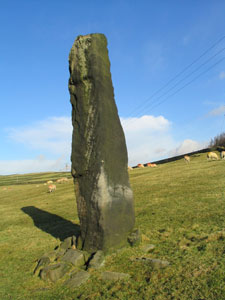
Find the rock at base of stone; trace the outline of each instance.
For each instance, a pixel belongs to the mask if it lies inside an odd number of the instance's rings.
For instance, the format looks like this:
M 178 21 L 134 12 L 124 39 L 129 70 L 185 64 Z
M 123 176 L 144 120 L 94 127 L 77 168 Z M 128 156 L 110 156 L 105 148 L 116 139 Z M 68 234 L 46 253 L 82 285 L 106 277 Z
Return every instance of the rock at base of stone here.
M 60 264 L 51 265 L 46 267 L 41 270 L 40 275 L 41 279 L 46 281 L 49 280 L 53 282 L 55 282 L 64 276 L 71 268 L 71 266 L 65 263 L 58 263 Z
M 105 271 L 107 272 L 102 272 L 101 275 L 102 280 L 110 280 L 115 281 L 119 280 L 128 279 L 130 278 L 130 275 L 126 273 L 113 272 Z
M 36 267 L 34 270 L 34 274 L 37 275 L 38 275 L 40 270 L 46 266 L 50 264 L 50 258 L 46 256 L 44 256 L 40 258 Z
M 73 264 L 75 266 L 79 266 L 77 267 L 84 265 L 85 263 L 84 256 L 82 252 L 78 250 L 70 249 L 64 254 L 65 255 L 61 258 L 61 262 L 62 261 Z
M 64 240 L 60 245 L 60 249 L 67 249 L 71 248 L 76 245 L 76 237 L 74 236 L 70 237 L 69 237 Z
M 93 257 L 90 261 L 88 265 L 88 268 L 97 269 L 98 269 L 104 265 L 105 260 L 105 256 L 103 251 L 100 250 L 96 252 Z
M 65 285 L 70 288 L 75 288 L 79 286 L 85 282 L 89 279 L 90 275 L 87 271 L 79 271 L 73 274 L 71 274 L 71 278 L 66 281 L 65 281 L 64 285 Z
M 139 229 L 134 229 L 129 235 L 127 239 L 129 244 L 131 245 L 129 246 L 133 246 L 131 247 L 139 245 L 141 243 L 142 239 L 141 233 Z

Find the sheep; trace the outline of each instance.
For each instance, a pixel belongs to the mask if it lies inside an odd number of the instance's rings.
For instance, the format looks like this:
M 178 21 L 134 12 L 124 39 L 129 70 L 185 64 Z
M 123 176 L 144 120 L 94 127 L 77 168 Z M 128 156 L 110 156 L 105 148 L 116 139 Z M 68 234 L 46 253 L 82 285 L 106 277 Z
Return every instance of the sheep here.
M 152 162 L 151 167 L 157 167 L 157 166 L 154 162 L 153 164 Z
M 64 177 L 59 179 L 55 182 L 59 183 L 68 182 L 68 178 Z
M 220 157 L 223 161 L 225 158 L 225 151 L 221 151 L 220 153 Z
M 54 191 L 55 189 L 56 191 L 56 185 L 52 184 L 48 186 L 49 192 L 50 193 Z
M 147 163 L 147 167 L 156 167 L 158 166 L 154 163 Z
M 128 167 L 128 171 L 131 170 L 133 170 L 133 168 L 129 166 Z
M 187 154 L 186 156 L 185 154 L 184 159 L 186 163 L 190 163 L 190 158 Z
M 140 168 L 144 168 L 144 165 L 142 164 L 138 164 L 137 167 Z
M 213 160 L 214 159 L 218 160 L 218 155 L 214 152 L 210 152 L 208 153 L 207 154 L 207 160 L 212 159 Z
M 53 184 L 53 182 L 54 181 L 51 180 L 47 181 L 47 184 Z

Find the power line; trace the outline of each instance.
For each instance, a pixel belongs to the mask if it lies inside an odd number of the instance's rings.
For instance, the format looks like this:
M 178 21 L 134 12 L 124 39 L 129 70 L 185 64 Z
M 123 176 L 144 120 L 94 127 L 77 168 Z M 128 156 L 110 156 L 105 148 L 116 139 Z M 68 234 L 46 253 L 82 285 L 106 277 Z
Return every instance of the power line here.
M 197 79 L 206 73 L 221 62 L 225 59 L 225 57 L 224 57 L 218 61 L 207 69 L 201 73 L 193 79 L 187 83 L 179 89 L 162 101 L 156 104 L 155 106 L 151 107 L 151 109 L 153 109 L 161 104 L 171 97 L 173 96 L 182 90 L 187 86 L 189 85 Z
M 209 71 L 224 60 L 225 58 L 225 57 L 223 57 L 211 66 L 192 79 L 192 80 L 188 82 L 180 88 L 173 93 L 171 94 L 163 100 L 157 103 L 151 107 L 151 105 L 147 108 L 149 109 L 153 109 L 159 106 L 159 105 L 163 103 L 170 98 L 179 92 L 192 83 L 200 77 Z M 132 119 L 131 118 L 130 123 L 128 119 L 128 121 L 126 125 L 129 125 L 137 121 L 135 120 L 137 119 Z
M 225 47 L 223 48 L 222 49 L 212 56 L 199 66 L 186 76 L 180 80 L 168 90 L 164 93 L 158 97 L 156 99 L 152 101 L 152 104 L 155 104 L 153 103 L 158 101 L 158 100 L 166 95 L 172 90 L 192 75 L 197 71 L 203 67 L 205 65 L 219 54 L 225 50 Z M 148 107 L 148 103 L 145 103 L 145 104 L 138 113 L 139 116 L 141 112 Z
M 146 101 L 142 104 L 137 107 L 136 109 L 132 110 L 130 114 L 129 113 L 129 117 L 132 117 L 135 112 L 144 104 L 150 100 L 156 95 L 162 91 L 164 89 L 172 82 L 176 79 L 187 70 L 197 62 L 211 50 L 222 41 L 225 39 L 225 36 L 223 36 L 216 42 L 205 51 L 197 58 L 191 63 L 187 66 L 181 71 L 177 74 L 164 85 L 153 93 L 150 97 L 148 97 Z

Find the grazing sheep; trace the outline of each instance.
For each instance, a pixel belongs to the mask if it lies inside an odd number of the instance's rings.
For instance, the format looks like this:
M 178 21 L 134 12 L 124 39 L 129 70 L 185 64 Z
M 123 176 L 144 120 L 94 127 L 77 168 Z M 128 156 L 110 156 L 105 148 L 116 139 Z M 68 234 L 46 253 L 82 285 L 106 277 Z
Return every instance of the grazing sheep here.
M 208 153 L 207 154 L 207 160 L 211 159 L 210 160 L 216 159 L 217 161 L 218 159 L 218 157 L 216 153 L 214 152 L 210 152 Z
M 49 180 L 48 182 L 47 180 L 47 184 L 53 184 L 53 181 Z
M 59 179 L 55 182 L 59 183 L 68 182 L 68 179 L 65 177 Z
M 150 167 L 156 167 L 158 166 L 154 163 L 150 165 L 152 166 Z
M 158 166 L 154 163 L 147 163 L 147 167 L 156 167 Z
M 144 168 L 144 165 L 142 164 L 138 164 L 137 167 L 140 168 Z
M 56 185 L 52 184 L 48 186 L 49 192 L 50 193 L 54 191 L 55 189 L 56 191 Z
M 225 158 L 225 151 L 221 151 L 220 153 L 220 157 L 223 161 Z
M 187 154 L 186 156 L 185 154 L 184 159 L 186 163 L 190 163 L 190 158 Z

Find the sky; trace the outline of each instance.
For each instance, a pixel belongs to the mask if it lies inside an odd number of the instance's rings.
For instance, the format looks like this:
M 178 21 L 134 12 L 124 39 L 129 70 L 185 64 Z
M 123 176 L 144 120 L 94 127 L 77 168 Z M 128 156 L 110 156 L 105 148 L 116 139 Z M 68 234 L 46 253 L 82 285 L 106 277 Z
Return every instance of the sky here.
M 103 33 L 107 38 L 111 71 L 116 103 L 126 139 L 129 163 L 132 167 L 138 163 L 146 163 L 204 148 L 208 145 L 210 140 L 225 130 L 225 1 L 195 0 L 158 0 L 86 0 L 82 1 L 64 0 L 16 0 L 6 1 L 0 0 L 0 113 L 0 175 L 65 170 L 70 164 L 72 129 L 70 96 L 68 90 L 69 69 L 68 58 L 70 50 L 77 36 L 93 33 Z

